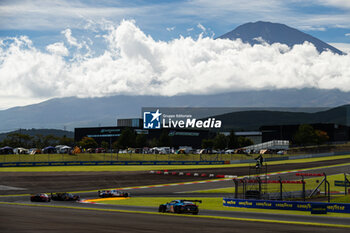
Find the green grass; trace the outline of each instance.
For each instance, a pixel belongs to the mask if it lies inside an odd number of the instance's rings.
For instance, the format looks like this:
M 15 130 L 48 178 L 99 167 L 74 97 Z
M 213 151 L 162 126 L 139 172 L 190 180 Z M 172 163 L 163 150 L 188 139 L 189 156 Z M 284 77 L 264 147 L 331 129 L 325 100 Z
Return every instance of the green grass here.
M 162 197 L 131 197 L 130 199 L 98 201 L 95 202 L 106 204 L 119 205 L 144 206 L 153 207 L 158 210 L 159 205 L 178 199 L 198 200 L 202 200 L 202 203 L 199 203 L 199 209 L 224 211 L 229 211 L 252 212 L 267 213 L 282 214 L 286 214 L 307 215 L 311 215 L 311 213 L 307 211 L 297 211 L 279 210 L 259 209 L 247 208 L 225 207 L 223 205 L 223 198 L 211 197 L 201 197 L 203 198 L 195 197 L 172 197 L 168 198 Z M 345 217 L 350 218 L 350 214 L 328 213 L 327 216 L 338 217 Z
M 331 202 L 336 203 L 350 203 L 350 195 L 346 195 L 348 196 L 342 196 L 336 197 L 331 199 Z

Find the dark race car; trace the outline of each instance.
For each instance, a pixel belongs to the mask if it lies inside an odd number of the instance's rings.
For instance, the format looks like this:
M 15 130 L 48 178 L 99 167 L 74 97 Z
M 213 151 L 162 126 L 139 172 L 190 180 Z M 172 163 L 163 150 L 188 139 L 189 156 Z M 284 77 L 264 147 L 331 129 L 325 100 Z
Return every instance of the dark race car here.
M 50 202 L 51 200 L 50 196 L 44 193 L 37 193 L 39 194 L 32 195 L 30 198 L 31 202 Z
M 57 201 L 76 201 L 80 200 L 80 196 L 79 195 L 63 192 L 61 193 L 51 193 L 51 199 Z
M 158 211 L 160 212 L 181 213 L 191 213 L 195 215 L 197 215 L 199 211 L 199 209 L 197 205 L 195 204 L 196 202 L 201 203 L 203 202 L 200 200 L 174 200 L 170 202 L 165 204 L 161 204 Z
M 103 191 L 98 191 L 98 196 L 102 198 L 109 197 L 130 197 L 130 193 L 124 192 L 117 190 L 101 190 Z

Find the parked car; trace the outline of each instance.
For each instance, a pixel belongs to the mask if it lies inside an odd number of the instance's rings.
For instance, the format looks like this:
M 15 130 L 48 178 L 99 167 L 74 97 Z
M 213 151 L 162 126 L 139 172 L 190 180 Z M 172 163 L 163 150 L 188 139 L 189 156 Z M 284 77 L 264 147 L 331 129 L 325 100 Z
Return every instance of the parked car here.
M 103 148 L 96 148 L 95 151 L 95 153 L 106 153 L 106 150 Z

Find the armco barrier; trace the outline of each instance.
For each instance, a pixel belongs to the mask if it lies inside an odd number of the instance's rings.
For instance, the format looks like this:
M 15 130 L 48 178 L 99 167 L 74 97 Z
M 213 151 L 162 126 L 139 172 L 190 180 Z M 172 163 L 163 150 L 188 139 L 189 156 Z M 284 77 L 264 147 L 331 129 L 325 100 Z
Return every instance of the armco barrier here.
M 223 205 L 227 207 L 232 207 L 251 208 L 272 209 L 287 210 L 310 211 L 313 204 L 327 205 L 327 212 L 346 213 L 350 213 L 350 204 L 336 203 L 311 202 L 289 201 L 281 201 L 259 200 L 251 200 L 241 199 L 223 198 Z
M 62 162 L 18 162 L 0 163 L 0 167 L 29 167 L 50 166 L 84 166 L 107 165 L 220 165 L 227 164 L 227 161 L 64 161 Z

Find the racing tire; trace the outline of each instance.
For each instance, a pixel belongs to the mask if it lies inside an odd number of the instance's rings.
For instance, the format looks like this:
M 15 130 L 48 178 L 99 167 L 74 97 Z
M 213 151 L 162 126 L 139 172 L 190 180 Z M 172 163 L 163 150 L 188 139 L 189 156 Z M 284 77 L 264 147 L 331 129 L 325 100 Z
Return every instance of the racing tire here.
M 164 213 L 165 211 L 165 206 L 164 205 L 160 205 L 158 211 L 159 212 L 160 212 Z
M 174 213 L 179 213 L 180 215 L 181 211 L 179 206 L 178 206 L 174 206 Z
M 193 215 L 198 215 L 198 210 L 197 212 L 193 212 Z

